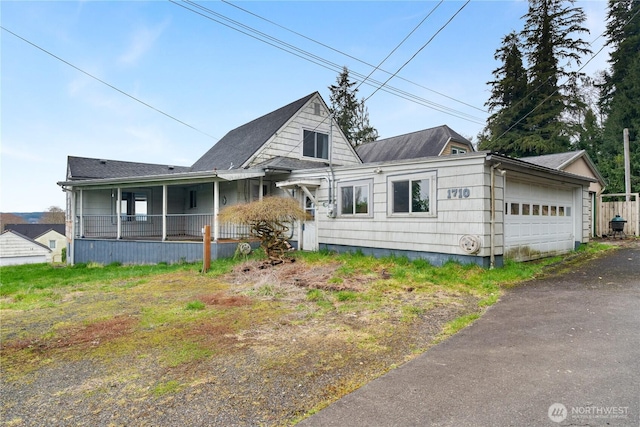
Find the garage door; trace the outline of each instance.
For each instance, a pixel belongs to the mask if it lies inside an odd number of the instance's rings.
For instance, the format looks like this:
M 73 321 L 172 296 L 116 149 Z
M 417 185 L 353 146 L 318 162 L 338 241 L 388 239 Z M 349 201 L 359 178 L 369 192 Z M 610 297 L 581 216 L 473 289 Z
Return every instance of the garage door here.
M 554 187 L 512 180 L 507 180 L 505 199 L 505 220 L 504 224 L 505 248 L 505 253 L 508 257 L 518 259 L 531 259 L 536 258 L 543 254 L 568 252 L 574 249 L 574 217 L 576 213 L 573 200 L 573 189 Z

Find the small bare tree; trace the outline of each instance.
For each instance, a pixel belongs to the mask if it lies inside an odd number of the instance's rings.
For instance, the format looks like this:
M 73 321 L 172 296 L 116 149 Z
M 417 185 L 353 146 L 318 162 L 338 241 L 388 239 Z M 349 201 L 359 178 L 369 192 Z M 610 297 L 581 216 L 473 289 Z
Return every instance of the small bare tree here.
M 230 206 L 221 211 L 219 217 L 220 221 L 248 225 L 252 236 L 258 238 L 261 242 L 261 246 L 270 260 L 282 260 L 289 247 L 287 240 L 287 235 L 293 223 L 297 220 L 304 220 L 308 215 L 295 199 L 279 197 L 267 197 L 262 200 L 249 203 Z

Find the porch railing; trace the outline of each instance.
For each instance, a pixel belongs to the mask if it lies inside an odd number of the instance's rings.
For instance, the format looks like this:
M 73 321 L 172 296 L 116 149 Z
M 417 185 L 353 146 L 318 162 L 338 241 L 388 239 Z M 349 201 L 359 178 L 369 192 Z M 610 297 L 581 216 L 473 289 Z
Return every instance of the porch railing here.
M 200 239 L 205 225 L 214 226 L 214 216 L 210 214 L 169 214 L 166 218 L 166 238 L 172 240 L 183 240 Z M 120 237 L 124 239 L 150 239 L 157 240 L 162 239 L 163 229 L 163 215 L 121 215 L 120 228 Z M 116 239 L 118 235 L 118 215 L 83 215 L 82 217 L 77 216 L 75 225 L 76 237 L 83 238 Z M 230 223 L 220 223 L 218 237 L 222 239 L 242 239 L 249 237 L 249 227 Z

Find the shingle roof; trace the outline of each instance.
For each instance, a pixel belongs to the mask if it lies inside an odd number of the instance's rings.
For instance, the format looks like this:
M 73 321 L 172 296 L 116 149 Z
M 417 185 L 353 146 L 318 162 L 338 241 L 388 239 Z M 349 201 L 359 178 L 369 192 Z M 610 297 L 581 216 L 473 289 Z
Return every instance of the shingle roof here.
M 191 171 L 211 171 L 216 169 L 223 170 L 239 168 L 259 149 L 298 111 L 318 92 L 315 92 L 230 131 L 198 160 L 192 166 Z
M 68 180 L 100 179 L 105 178 L 120 178 L 170 174 L 183 172 L 187 172 L 191 169 L 187 167 L 142 163 L 100 159 L 68 156 Z
M 287 171 L 310 169 L 325 167 L 330 163 L 307 160 L 303 160 L 284 157 L 276 157 L 256 165 L 257 168 Z
M 451 139 L 461 143 L 466 144 L 473 150 L 472 143 L 447 126 L 443 125 L 438 127 L 423 130 L 407 134 L 379 140 L 363 144 L 356 148 L 357 153 L 360 157 L 363 163 L 369 163 L 398 160 L 411 159 L 426 157 L 438 156 L 447 143 Z
M 537 156 L 523 157 L 519 159 L 521 160 L 541 166 L 543 166 L 554 169 L 558 169 L 562 166 L 571 161 L 581 156 L 585 151 L 581 150 L 579 151 L 573 151 L 567 152 Z
M 65 234 L 65 224 L 6 224 L 4 228 L 6 230 L 11 230 L 31 239 L 34 239 L 44 234 L 50 230 L 53 230 L 64 236 Z

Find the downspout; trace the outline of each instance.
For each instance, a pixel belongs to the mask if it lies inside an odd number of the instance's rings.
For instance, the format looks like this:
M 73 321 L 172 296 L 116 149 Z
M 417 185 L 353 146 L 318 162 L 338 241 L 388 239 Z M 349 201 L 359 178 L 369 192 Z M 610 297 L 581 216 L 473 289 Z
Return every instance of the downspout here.
M 490 181 L 491 187 L 490 191 L 491 207 L 490 232 L 490 269 L 495 268 L 495 226 L 496 208 L 495 204 L 496 200 L 495 193 L 495 169 L 501 165 L 501 163 L 498 163 L 491 166 L 490 175 Z

